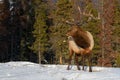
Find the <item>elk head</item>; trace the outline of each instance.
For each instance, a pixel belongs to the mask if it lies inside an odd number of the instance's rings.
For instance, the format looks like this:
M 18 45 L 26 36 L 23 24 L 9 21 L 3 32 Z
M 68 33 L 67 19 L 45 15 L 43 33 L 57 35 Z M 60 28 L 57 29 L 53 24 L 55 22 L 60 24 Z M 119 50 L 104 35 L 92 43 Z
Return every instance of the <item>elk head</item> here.
M 90 42 L 88 36 L 87 37 L 87 32 L 85 31 L 80 27 L 78 27 L 80 26 L 76 24 L 75 26 L 75 24 L 71 24 L 72 27 L 67 31 L 66 36 L 72 36 L 74 39 L 77 45 L 82 47 L 83 48 L 88 48 L 90 46 Z M 69 23 L 70 23 L 70 22 L 69 21 Z
M 71 26 L 71 28 L 67 31 L 66 36 L 75 36 L 78 32 L 79 31 L 84 31 L 80 28 L 80 24 L 78 23 L 74 23 L 67 21 L 65 22 Z
M 79 27 L 77 26 L 73 26 L 67 31 L 66 35 L 69 36 L 75 36 L 77 34 L 78 30 Z

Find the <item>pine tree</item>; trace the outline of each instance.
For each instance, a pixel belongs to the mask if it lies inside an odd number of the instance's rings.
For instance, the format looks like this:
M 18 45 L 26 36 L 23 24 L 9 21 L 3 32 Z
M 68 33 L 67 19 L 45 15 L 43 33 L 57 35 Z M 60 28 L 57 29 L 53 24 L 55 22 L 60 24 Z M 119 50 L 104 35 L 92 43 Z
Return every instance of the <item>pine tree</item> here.
M 7 30 L 8 26 L 9 28 L 8 21 L 10 15 L 9 8 L 9 1 L 7 0 L 1 0 L 0 3 L 0 53 L 1 51 L 0 58 L 0 62 L 4 62 L 9 61 L 9 57 L 11 55 L 7 53 L 9 53 L 9 31 Z
M 120 1 L 119 0 L 115 0 L 115 5 L 116 3 L 115 8 L 115 13 L 114 18 L 114 22 L 113 26 L 114 24 L 113 29 L 114 27 L 113 36 L 114 36 L 113 39 L 113 48 L 116 54 L 116 57 L 115 66 L 120 67 L 120 21 L 119 17 L 120 13 L 120 3 L 119 5 Z
M 113 23 L 114 27 L 114 33 L 113 31 L 114 39 L 114 47 L 115 51 L 120 52 L 120 47 L 119 49 L 120 45 L 119 41 L 120 39 L 120 21 L 119 17 L 120 13 L 120 7 L 119 0 L 116 0 L 115 4 L 116 2 L 115 10 L 114 21 L 114 25 Z
M 41 60 L 43 59 L 43 55 L 48 48 L 49 48 L 49 44 L 48 39 L 49 41 L 48 32 L 48 27 L 46 23 L 47 19 L 47 6 L 46 1 L 40 0 L 34 0 L 33 3 L 34 1 L 35 14 L 35 18 L 34 29 L 33 34 L 35 38 L 35 40 L 32 46 L 32 50 L 34 50 L 34 52 L 38 54 L 39 58 L 39 62 L 41 65 Z
M 20 14 L 20 18 L 19 16 L 21 26 L 20 31 L 20 38 L 21 36 L 20 41 L 21 39 L 20 44 L 20 60 L 28 60 L 34 62 L 32 61 L 36 62 L 36 56 L 37 55 L 33 54 L 32 49 L 31 51 L 29 47 L 32 45 L 33 41 L 33 33 L 32 35 L 34 20 L 35 20 L 34 17 L 34 11 L 33 4 L 31 0 L 20 0 L 19 2 L 20 8 L 20 12 L 19 10 Z
M 58 63 L 62 64 L 63 62 L 63 56 L 65 56 L 68 50 L 67 48 L 66 37 L 65 35 L 67 30 L 68 30 L 69 26 L 69 25 L 64 22 L 67 21 L 71 21 L 72 19 L 72 15 L 71 17 L 72 11 L 72 5 L 70 1 L 71 0 L 58 0 L 56 4 L 56 9 L 54 13 L 55 13 L 54 20 L 54 25 L 55 26 L 51 27 L 52 34 L 51 35 L 51 41 L 53 45 L 52 46 L 54 47 L 52 47 L 56 54 L 55 53 L 56 57 L 56 63 Z

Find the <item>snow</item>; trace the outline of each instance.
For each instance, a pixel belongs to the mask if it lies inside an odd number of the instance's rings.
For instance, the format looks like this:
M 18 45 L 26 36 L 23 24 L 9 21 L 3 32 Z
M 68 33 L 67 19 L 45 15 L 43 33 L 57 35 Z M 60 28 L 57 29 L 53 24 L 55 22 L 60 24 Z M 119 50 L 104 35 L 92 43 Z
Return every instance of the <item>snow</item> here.
M 71 70 L 66 70 L 67 65 L 41 65 L 29 62 L 10 62 L 6 63 L 0 63 L 0 80 L 120 80 L 120 68 L 115 68 L 99 67 L 93 67 L 93 72 L 88 72 L 88 69 L 85 71 L 80 70 L 79 72 L 76 67 L 76 66 L 73 65 Z

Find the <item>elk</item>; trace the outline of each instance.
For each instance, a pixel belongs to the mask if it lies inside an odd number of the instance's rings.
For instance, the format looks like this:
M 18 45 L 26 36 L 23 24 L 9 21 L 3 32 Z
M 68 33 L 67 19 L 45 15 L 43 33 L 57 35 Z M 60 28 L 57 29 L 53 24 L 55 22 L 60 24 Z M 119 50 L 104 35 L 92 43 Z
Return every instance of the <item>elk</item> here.
M 92 63 L 91 57 L 92 55 L 92 51 L 94 44 L 94 42 L 93 37 L 91 33 L 87 31 L 85 31 L 79 27 L 75 25 L 76 26 L 71 27 L 70 30 L 69 29 L 66 35 L 68 36 L 69 51 L 69 60 L 67 70 L 70 70 L 71 60 L 74 53 L 75 55 L 75 60 L 77 67 L 78 70 L 80 70 L 79 64 L 78 61 L 78 56 L 80 55 L 82 57 L 83 69 L 84 71 L 84 63 L 85 59 L 88 59 L 89 65 L 89 72 L 92 72 L 92 67 L 91 69 Z

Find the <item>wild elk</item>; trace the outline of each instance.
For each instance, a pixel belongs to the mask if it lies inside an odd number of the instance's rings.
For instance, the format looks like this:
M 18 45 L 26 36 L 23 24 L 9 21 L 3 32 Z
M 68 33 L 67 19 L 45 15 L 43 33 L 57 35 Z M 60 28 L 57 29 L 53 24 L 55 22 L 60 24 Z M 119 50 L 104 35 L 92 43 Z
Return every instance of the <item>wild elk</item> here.
M 83 71 L 84 69 L 84 63 L 85 59 L 88 59 L 89 63 L 89 72 L 92 72 L 92 67 L 91 69 L 92 64 L 91 55 L 92 55 L 92 51 L 94 44 L 94 42 L 93 37 L 91 33 L 87 31 L 85 31 L 79 27 L 78 26 L 74 26 L 69 30 L 68 31 L 66 35 L 68 36 L 69 51 L 69 60 L 67 70 L 70 70 L 71 60 L 74 53 L 75 55 L 75 59 L 78 71 L 79 70 L 80 70 L 79 64 L 78 61 L 78 56 L 80 55 L 82 58 Z

